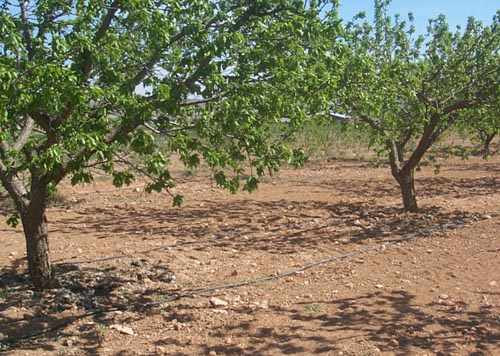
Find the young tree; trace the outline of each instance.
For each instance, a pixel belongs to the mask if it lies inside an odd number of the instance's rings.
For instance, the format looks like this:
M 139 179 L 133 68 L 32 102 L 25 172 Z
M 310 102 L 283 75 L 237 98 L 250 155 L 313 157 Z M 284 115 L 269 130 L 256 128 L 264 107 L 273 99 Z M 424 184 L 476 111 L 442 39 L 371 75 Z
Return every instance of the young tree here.
M 467 114 L 474 110 L 479 110 L 498 98 L 500 73 L 499 49 L 500 39 L 499 25 L 500 13 L 495 16 L 491 25 L 486 26 L 470 17 L 466 28 L 452 33 L 449 29 L 444 15 L 430 21 L 426 37 L 415 35 L 412 14 L 406 22 L 399 16 L 391 17 L 387 15 L 390 0 L 376 0 L 374 24 L 364 21 L 362 14 L 346 26 L 346 42 L 351 51 L 345 62 L 345 73 L 340 85 L 343 89 L 337 92 L 332 101 L 336 112 L 344 112 L 367 126 L 376 144 L 387 154 L 393 176 L 400 186 L 405 211 L 417 211 L 417 202 L 414 181 L 414 173 L 425 154 L 444 132 L 461 120 L 474 120 Z
M 248 190 L 254 189 L 260 176 L 269 170 L 273 171 L 285 160 L 296 160 L 298 156 L 274 139 L 273 130 L 286 116 L 292 126 L 304 117 L 303 104 L 309 86 L 319 81 L 313 63 L 318 53 L 310 44 L 314 43 L 321 10 L 326 1 L 272 0 L 234 0 L 218 1 L 194 0 L 72 0 L 0 1 L 0 181 L 14 202 L 17 213 L 9 219 L 12 224 L 19 218 L 25 232 L 29 272 L 34 286 L 39 289 L 50 287 L 53 273 L 50 265 L 46 212 L 48 197 L 66 176 L 73 184 L 92 181 L 92 168 L 99 168 L 112 175 L 116 186 L 130 183 L 138 172 L 152 179 L 147 190 L 170 190 L 175 184 L 168 170 L 169 154 L 176 153 L 188 167 L 197 166 L 203 158 L 213 170 L 218 184 L 233 191 L 238 189 L 245 162 L 249 162 L 253 172 L 243 187 Z M 135 161 L 128 159 L 131 152 L 141 158 Z M 173 194 L 174 204 L 180 204 L 181 197 Z M 167 152 L 158 148 L 160 143 L 168 147 Z
M 480 146 L 479 154 L 483 156 L 485 159 L 492 155 L 491 144 L 495 138 L 500 134 L 500 98 L 497 98 L 497 100 L 477 110 L 472 110 L 469 114 L 471 119 L 464 121 L 465 130 L 469 132 L 475 141 L 479 142 Z

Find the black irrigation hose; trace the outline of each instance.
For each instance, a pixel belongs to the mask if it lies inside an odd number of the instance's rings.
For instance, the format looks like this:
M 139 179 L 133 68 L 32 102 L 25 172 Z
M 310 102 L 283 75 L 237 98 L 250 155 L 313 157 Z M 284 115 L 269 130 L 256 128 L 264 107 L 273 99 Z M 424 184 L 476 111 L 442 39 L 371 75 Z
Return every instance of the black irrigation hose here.
M 283 273 L 270 275 L 247 281 L 204 288 L 193 289 L 180 293 L 169 295 L 166 301 L 169 302 L 184 298 L 192 297 L 196 295 L 203 295 L 220 290 L 228 289 L 232 289 L 244 286 L 258 284 L 280 279 L 309 269 L 317 266 L 352 257 L 365 253 L 369 251 L 379 249 L 379 246 L 370 246 L 355 251 L 340 255 L 333 256 L 317 261 L 309 263 L 299 268 L 288 271 Z M 114 308 L 102 309 L 86 313 L 77 317 L 71 318 L 52 327 L 41 330 L 31 334 L 15 338 L 8 338 L 0 341 L 0 351 L 3 347 L 11 348 L 24 341 L 30 340 L 35 338 L 63 328 L 77 320 L 92 316 L 109 313 L 115 311 L 128 309 L 124 307 L 122 308 L 112 307 Z M 144 306 L 151 307 L 158 306 L 166 302 L 165 301 L 159 302 L 148 303 Z M 25 319 L 13 321 L 13 323 L 25 321 Z M 397 239 L 394 243 L 402 241 Z M 415 235 L 410 238 L 415 238 Z
M 74 265 L 83 264 L 88 264 L 102 262 L 111 260 L 115 260 L 129 258 L 135 258 L 135 256 L 122 254 L 124 255 L 111 256 L 99 258 L 92 260 L 82 260 L 78 261 L 62 262 L 56 263 L 56 266 Z M 134 252 L 134 255 L 141 254 L 143 255 L 152 252 L 159 251 L 170 248 L 174 248 L 178 245 L 174 244 L 172 245 L 164 245 L 157 247 L 145 250 L 139 251 Z
M 461 228 L 465 225 L 460 225 L 444 224 L 423 229 L 418 233 L 412 233 L 395 240 L 384 241 L 384 245 L 377 244 L 374 246 L 369 246 L 350 252 L 339 255 L 332 256 L 316 261 L 308 263 L 299 268 L 293 269 L 282 273 L 278 273 L 246 281 L 215 286 L 188 290 L 184 292 L 169 295 L 164 301 L 144 304 L 148 307 L 160 306 L 166 302 L 174 301 L 179 299 L 193 297 L 197 295 L 206 295 L 221 290 L 231 289 L 273 281 L 308 270 L 309 269 L 337 261 L 344 260 L 370 252 L 380 250 L 380 252 L 385 251 L 386 247 L 399 243 L 414 240 L 420 235 L 426 237 L 431 235 L 438 230 L 444 231 L 451 227 Z M 113 307 L 106 309 L 101 309 L 84 314 L 70 319 L 50 328 L 44 329 L 34 333 L 16 338 L 11 338 L 0 340 L 0 351 L 6 348 L 11 348 L 20 343 L 49 333 L 65 327 L 69 325 L 76 320 L 120 310 L 127 310 L 127 307 Z M 162 249 L 167 247 L 161 247 L 152 250 Z M 110 258 L 105 258 L 100 260 L 112 259 Z M 128 256 L 120 256 L 123 258 Z M 17 320 L 20 322 L 25 320 Z
M 373 251 L 382 249 L 384 247 L 377 245 L 375 246 L 368 246 L 355 251 L 339 255 L 332 256 L 316 261 L 308 263 L 299 268 L 293 269 L 282 273 L 278 273 L 251 280 L 205 288 L 194 289 L 188 290 L 184 293 L 178 294 L 179 298 L 186 297 L 191 297 L 197 295 L 202 295 L 220 290 L 231 289 L 245 286 L 258 284 L 280 279 L 283 278 L 300 273 L 312 268 L 337 261 L 351 258 Z M 388 245 L 394 245 L 398 243 L 412 240 L 416 238 L 418 234 L 414 233 L 406 237 L 387 242 Z

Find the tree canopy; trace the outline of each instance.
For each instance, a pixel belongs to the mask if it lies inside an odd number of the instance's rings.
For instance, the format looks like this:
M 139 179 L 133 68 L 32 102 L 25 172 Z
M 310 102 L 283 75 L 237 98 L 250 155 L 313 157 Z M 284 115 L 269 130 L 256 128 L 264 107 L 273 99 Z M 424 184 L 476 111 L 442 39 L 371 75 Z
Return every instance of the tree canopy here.
M 500 68 L 499 52 L 500 44 L 499 20 L 500 13 L 496 14 L 491 25 L 487 26 L 470 17 L 467 26 L 454 32 L 450 31 L 444 15 L 429 21 L 428 31 L 425 36 L 416 36 L 412 13 L 406 21 L 398 15 L 393 17 L 387 15 L 390 0 L 376 0 L 375 5 L 375 18 L 373 23 L 365 20 L 362 13 L 346 26 L 345 41 L 349 50 L 345 60 L 344 73 L 338 90 L 332 93 L 333 110 L 348 114 L 367 127 L 371 134 L 375 145 L 388 155 L 392 173 L 401 187 L 405 209 L 411 211 L 417 210 L 413 173 L 424 155 L 446 130 L 463 120 L 470 120 L 471 112 L 484 110 L 499 98 Z
M 498 133 L 498 99 L 500 95 L 500 11 L 488 26 L 470 17 L 465 28 L 451 31 L 443 15 L 431 20 L 425 36 L 416 35 L 411 13 L 408 18 L 388 16 L 389 0 L 375 0 L 375 20 L 369 21 L 361 14 L 345 25 L 339 17 L 337 1 L 317 0 L 154 0 L 0 0 L 0 181 L 15 204 L 15 212 L 9 220 L 14 226 L 20 219 L 26 238 L 29 271 L 35 287 L 43 289 L 51 285 L 52 275 L 49 257 L 46 212 L 49 197 L 64 178 L 74 184 L 91 182 L 96 169 L 111 175 L 116 186 L 128 185 L 139 175 L 148 179 L 147 191 L 167 191 L 176 205 L 182 204 L 182 196 L 174 192 L 175 180 L 169 169 L 171 157 L 176 155 L 190 169 L 205 161 L 218 185 L 234 192 L 241 188 L 252 192 L 264 174 L 275 171 L 285 162 L 295 164 L 304 161 L 302 151 L 289 148 L 283 139 L 316 113 L 334 112 L 355 120 L 369 132 L 373 144 L 389 161 L 392 174 L 400 186 L 405 210 L 417 211 L 414 172 L 423 157 L 444 132 L 455 125 L 482 130 L 490 135 Z
M 175 184 L 168 168 L 170 154 L 176 153 L 188 167 L 195 167 L 203 160 L 211 167 L 218 184 L 233 191 L 238 188 L 245 163 L 252 167 L 252 174 L 246 178 L 244 189 L 254 190 L 260 176 L 275 169 L 284 161 L 294 162 L 302 157 L 276 140 L 272 130 L 286 118 L 289 128 L 304 118 L 308 91 L 321 82 L 317 34 L 321 30 L 319 15 L 326 2 L 277 0 L 268 1 L 142 0 L 125 1 L 119 0 L 54 0 L 20 1 L 0 1 L 0 180 L 14 202 L 17 212 L 9 222 L 22 221 L 26 237 L 30 273 L 37 288 L 49 286 L 51 274 L 48 252 L 45 211 L 50 193 L 67 176 L 73 184 L 92 181 L 92 169 L 98 168 L 113 176 L 113 183 L 118 186 L 130 183 L 137 172 L 151 179 L 148 190 L 170 190 Z M 180 205 L 182 197 L 174 194 L 173 202 Z M 133 161 L 128 158 L 132 152 L 139 158 Z

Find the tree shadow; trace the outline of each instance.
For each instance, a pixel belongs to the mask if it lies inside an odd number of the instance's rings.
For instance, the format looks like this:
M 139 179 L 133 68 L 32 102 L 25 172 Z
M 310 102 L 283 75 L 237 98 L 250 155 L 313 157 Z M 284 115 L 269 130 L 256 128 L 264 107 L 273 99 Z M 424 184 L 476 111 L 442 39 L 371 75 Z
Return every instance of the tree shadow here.
M 451 212 L 429 206 L 414 214 L 402 213 L 399 208 L 372 204 L 342 202 L 333 204 L 320 201 L 297 201 L 283 200 L 271 201 L 238 200 L 219 202 L 200 201 L 198 206 L 187 206 L 181 209 L 154 207 L 74 207 L 75 216 L 58 215 L 51 223 L 51 233 L 57 232 L 70 239 L 72 235 L 90 234 L 102 239 L 116 239 L 117 243 L 126 236 L 162 243 L 170 242 L 173 253 L 178 248 L 209 251 L 218 249 L 247 250 L 281 254 L 290 254 L 303 251 L 315 252 L 323 246 L 330 251 L 333 245 L 339 245 L 337 250 L 353 251 L 361 244 L 377 244 L 386 241 L 395 241 L 409 234 L 424 236 L 446 229 L 458 228 L 482 218 L 478 215 L 459 211 Z M 26 262 L 22 259 L 12 260 L 11 265 L 0 269 L 0 292 L 5 293 L 0 300 L 0 342 L 20 349 L 54 351 L 52 339 L 72 337 L 71 332 L 62 327 L 83 319 L 90 320 L 78 326 L 76 346 L 90 354 L 97 354 L 106 330 L 114 323 L 128 323 L 141 318 L 141 314 L 157 311 L 158 306 L 176 296 L 181 291 L 173 282 L 172 273 L 165 263 L 148 257 L 141 259 L 135 257 L 123 264 L 103 267 L 87 267 L 67 260 L 56 265 L 59 288 L 42 293 L 29 291 L 25 269 Z M 296 340 L 302 340 L 317 345 L 313 353 L 325 352 L 334 346 L 328 336 L 303 335 L 295 328 L 285 333 L 260 328 L 257 332 L 248 331 L 251 345 L 249 349 L 236 346 L 220 345 L 216 350 L 236 354 L 250 351 L 263 354 L 271 352 L 292 353 L 307 352 Z M 340 318 L 323 316 L 315 319 L 303 311 L 273 308 L 273 313 L 280 313 L 295 321 L 306 316 L 326 330 L 340 328 L 341 321 L 370 335 L 370 331 L 362 328 L 363 313 L 345 312 Z M 14 343 L 31 334 L 54 329 L 46 335 L 51 338 L 29 339 L 20 344 Z M 121 314 L 102 313 L 98 311 L 113 309 Z M 362 297 L 362 303 L 369 302 L 368 297 Z M 134 256 L 148 254 L 135 251 Z M 417 315 L 416 311 L 410 309 L 407 313 Z M 180 319 L 179 315 L 164 317 Z M 388 334 L 390 329 L 377 331 Z M 247 308 L 241 313 L 251 313 Z
M 288 201 L 284 200 L 272 201 L 239 200 L 226 202 L 213 202 L 203 201 L 201 206 L 191 207 L 187 206 L 181 209 L 145 207 L 138 209 L 133 207 L 111 208 L 87 208 L 79 212 L 77 217 L 58 217 L 52 222 L 53 232 L 64 233 L 66 237 L 75 234 L 91 234 L 101 239 L 118 239 L 131 236 L 148 241 L 173 241 L 168 247 L 173 248 L 188 247 L 196 250 L 208 250 L 212 248 L 263 251 L 276 254 L 289 254 L 334 244 L 369 243 L 401 238 L 409 234 L 427 235 L 431 232 L 462 227 L 466 224 L 481 219 L 480 215 L 459 211 L 448 212 L 435 207 L 427 207 L 416 213 L 402 213 L 399 208 L 370 204 L 344 202 L 332 204 L 319 201 Z
M 13 261 L 12 265 L 0 269 L 0 301 L 0 350 L 33 350 L 55 352 L 54 340 L 71 338 L 71 347 L 90 355 L 99 354 L 99 349 L 111 325 L 116 324 L 126 324 L 142 318 L 143 315 L 161 307 L 158 296 L 176 296 L 178 288 L 171 283 L 175 281 L 175 276 L 164 263 L 135 259 L 124 265 L 101 268 L 72 265 L 55 265 L 56 288 L 39 292 L 31 290 L 28 275 L 21 272 L 25 266 L 25 260 Z M 71 325 L 75 325 L 70 330 L 65 328 Z
M 188 206 L 182 209 L 145 207 L 138 209 L 133 207 L 113 208 L 76 208 L 77 217 L 58 216 L 52 223 L 55 230 L 70 238 L 72 234 L 92 234 L 102 238 L 120 238 L 128 235 L 147 240 L 178 241 L 170 247 L 173 254 L 177 248 L 208 251 L 220 249 L 263 251 L 275 254 L 289 254 L 304 251 L 315 252 L 323 246 L 331 250 L 332 245 L 339 245 L 337 250 L 351 251 L 357 249 L 359 244 L 377 244 L 386 241 L 395 241 L 409 234 L 423 236 L 446 229 L 458 228 L 481 217 L 460 211 L 448 212 L 432 206 L 414 214 L 402 213 L 398 208 L 369 204 L 343 202 L 334 204 L 317 201 L 270 201 L 240 200 L 224 202 L 201 202 L 200 206 Z M 52 339 L 24 343 L 14 346 L 23 349 L 54 351 L 52 338 L 72 336 L 70 332 L 57 329 L 83 318 L 93 320 L 79 326 L 76 345 L 89 354 L 97 354 L 105 331 L 113 323 L 128 323 L 141 318 L 144 313 L 154 312 L 158 306 L 169 301 L 181 292 L 170 269 L 164 262 L 136 251 L 131 260 L 99 267 L 90 267 L 69 261 L 56 264 L 58 288 L 41 293 L 30 292 L 24 271 L 26 263 L 23 259 L 14 260 L 0 271 L 1 288 L 8 294 L 0 307 L 0 333 L 6 336 L 0 343 L 10 344 L 28 335 L 52 328 L 59 330 L 47 333 Z M 262 345 L 254 345 L 254 351 L 264 353 L 276 350 L 283 353 L 302 353 L 301 346 L 293 345 L 299 334 L 276 335 L 280 340 L 264 349 Z M 326 348 L 327 341 L 312 336 L 307 340 L 318 344 L 317 353 Z M 111 309 L 127 311 L 115 316 L 98 311 Z M 235 354 L 241 351 L 236 347 L 224 351 Z M 262 329 L 256 337 L 266 338 L 266 331 Z M 147 234 L 136 235 L 136 231 L 147 231 Z M 140 259 L 136 257 L 141 254 L 146 257 Z
M 496 177 L 462 178 L 455 179 L 437 176 L 435 177 L 417 177 L 415 180 L 416 186 L 417 198 L 429 198 L 441 196 L 452 196 L 455 198 L 464 198 L 474 196 L 478 196 L 495 194 L 500 192 L 500 178 Z M 401 194 L 400 190 L 396 182 L 392 179 L 363 181 L 363 184 L 353 184 L 352 180 L 344 179 L 334 179 L 330 180 L 312 184 L 304 181 L 297 182 L 297 184 L 304 185 L 317 192 L 324 192 L 325 189 L 345 195 L 372 199 L 389 198 L 387 197 L 399 198 Z
M 474 196 L 478 196 L 495 194 L 500 192 L 500 178 L 496 177 L 465 178 L 453 179 L 441 177 L 427 177 L 421 180 L 421 196 L 426 197 L 430 197 L 448 195 L 452 195 L 456 198 L 462 198 Z
M 351 298 L 326 301 L 321 300 L 295 304 L 295 308 L 272 306 L 269 311 L 264 311 L 268 317 L 278 318 L 281 322 L 278 329 L 258 318 L 240 323 L 233 323 L 216 331 L 213 336 L 221 339 L 230 334 L 234 340 L 233 344 L 200 345 L 201 350 L 207 353 L 212 350 L 225 355 L 237 355 L 250 354 L 254 355 L 283 354 L 326 354 L 336 351 L 346 351 L 343 347 L 354 348 L 347 354 L 377 354 L 381 351 L 401 355 L 407 355 L 415 351 L 425 351 L 440 354 L 453 354 L 462 349 L 473 349 L 482 354 L 488 354 L 500 341 L 500 320 L 494 309 L 482 308 L 478 310 L 471 310 L 467 304 L 459 301 L 441 301 L 424 304 L 418 304 L 415 296 L 405 291 L 395 291 L 366 294 Z M 253 311 L 245 309 L 236 309 L 236 313 L 247 314 Z M 364 341 L 369 350 L 360 350 L 360 340 Z M 243 338 L 248 346 L 242 347 L 236 343 Z M 316 305 L 317 311 L 311 312 L 307 306 Z
M 484 161 L 480 163 L 471 163 L 469 162 L 465 164 L 453 165 L 453 171 L 466 171 L 479 172 L 496 173 L 500 173 L 500 164 L 499 164 L 495 162 L 488 161 Z

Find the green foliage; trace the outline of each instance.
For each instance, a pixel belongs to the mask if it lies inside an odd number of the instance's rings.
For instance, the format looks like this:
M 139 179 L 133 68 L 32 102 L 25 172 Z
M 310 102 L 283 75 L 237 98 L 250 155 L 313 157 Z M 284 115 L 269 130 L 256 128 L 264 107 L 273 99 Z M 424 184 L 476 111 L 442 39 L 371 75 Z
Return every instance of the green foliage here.
M 16 228 L 19 224 L 19 222 L 20 218 L 18 213 L 12 213 L 7 219 L 6 224 L 14 228 Z
M 301 152 L 289 149 L 270 132 L 286 116 L 290 128 L 300 126 L 310 112 L 325 103 L 325 97 L 307 95 L 329 80 L 322 60 L 325 44 L 321 39 L 324 31 L 319 14 L 326 1 L 307 2 L 282 0 L 262 1 L 134 0 L 67 1 L 46 0 L 11 3 L 0 0 L 0 178 L 19 208 L 26 206 L 33 189 L 42 191 L 49 185 L 56 185 L 68 175 L 73 184 L 92 182 L 96 168 L 112 175 L 115 186 L 129 185 L 139 174 L 152 180 L 147 191 L 170 190 L 175 184 L 168 168 L 170 155 L 177 154 L 188 169 L 195 169 L 204 160 L 214 172 L 217 184 L 232 191 L 239 189 L 245 165 L 251 165 L 253 174 L 242 187 L 249 191 L 256 189 L 260 176 L 277 169 L 284 162 L 299 163 L 302 159 Z M 24 185 L 18 178 L 23 174 L 32 175 L 32 184 Z M 183 200 L 173 195 L 176 206 Z
M 6 288 L 1 288 L 0 291 L 0 299 L 2 300 L 6 300 L 9 296 L 11 294 L 11 290 L 10 292 L 9 288 L 5 287 Z
M 214 173 L 217 184 L 233 192 L 239 189 L 246 167 L 250 166 L 252 174 L 242 186 L 249 191 L 255 190 L 261 176 L 276 171 L 285 161 L 296 165 L 303 160 L 302 152 L 288 147 L 271 132 L 287 118 L 289 131 L 299 127 L 310 113 L 319 109 L 327 101 L 318 89 L 336 79 L 326 73 L 323 57 L 327 56 L 329 64 L 336 59 L 327 50 L 323 37 L 339 29 L 332 25 L 326 32 L 319 14 L 329 1 L 269 0 L 229 0 L 217 1 L 195 0 L 72 0 L 12 1 L 0 0 L 0 181 L 14 202 L 19 217 L 24 223 L 26 239 L 47 242 L 46 229 L 36 229 L 32 224 L 45 224 L 44 214 L 51 193 L 66 176 L 73 184 L 91 182 L 96 171 L 100 170 L 112 176 L 115 186 L 129 185 L 138 175 L 149 178 L 147 192 L 167 190 L 176 206 L 182 204 L 182 196 L 170 192 L 176 183 L 169 170 L 169 156 L 177 155 L 188 169 L 194 170 L 203 160 Z M 28 250 L 31 277 L 37 289 L 49 287 L 51 273 L 47 250 L 38 244 L 31 244 L 37 251 Z M 328 20 L 335 18 L 335 6 Z
M 393 19 L 385 15 L 389 1 L 376 1 L 376 17 L 373 25 L 367 22 L 347 24 L 349 45 L 351 49 L 342 83 L 341 109 L 361 119 L 373 133 L 375 141 L 386 147 L 387 140 L 394 140 L 403 143 L 420 138 L 434 116 L 440 116 L 436 128 L 439 134 L 458 120 L 457 112 L 466 113 L 466 109 L 484 107 L 492 97 L 498 98 L 499 59 L 498 55 L 499 41 L 498 24 L 499 18 L 496 16 L 492 25 L 487 27 L 470 17 L 465 31 L 450 32 L 444 16 L 430 21 L 427 37 L 416 36 L 411 14 L 407 22 L 397 16 Z
M 340 90 L 331 90 L 332 110 L 349 115 L 366 128 L 372 138 L 372 143 L 380 153 L 388 156 L 394 177 L 401 183 L 403 176 L 410 177 L 425 154 L 445 131 L 461 122 L 469 122 L 474 117 L 484 117 L 482 111 L 493 103 L 498 103 L 500 75 L 500 34 L 499 30 L 500 12 L 495 15 L 491 25 L 487 26 L 471 17 L 463 30 L 450 31 L 444 15 L 430 21 L 426 36 L 416 36 L 411 13 L 406 21 L 400 16 L 391 17 L 387 15 L 390 0 L 375 0 L 375 19 L 372 23 L 359 16 L 346 25 L 345 38 L 348 49 L 344 62 L 344 73 L 340 81 Z
M 481 107 L 468 111 L 466 119 L 462 120 L 459 127 L 462 132 L 468 133 L 473 142 L 481 143 L 480 153 L 486 158 L 492 153 L 489 146 L 496 137 L 500 135 L 500 97 L 497 97 L 496 99 Z

